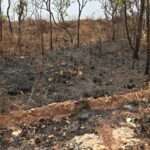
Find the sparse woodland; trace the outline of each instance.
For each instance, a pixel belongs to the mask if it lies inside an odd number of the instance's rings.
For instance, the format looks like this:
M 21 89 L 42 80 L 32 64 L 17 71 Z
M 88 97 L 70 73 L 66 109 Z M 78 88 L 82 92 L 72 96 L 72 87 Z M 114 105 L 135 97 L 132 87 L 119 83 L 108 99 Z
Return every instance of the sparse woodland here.
M 145 69 L 145 73 L 148 74 L 149 72 L 149 20 L 149 1 L 137 0 L 130 1 L 124 0 L 97 0 L 101 4 L 100 10 L 102 9 L 104 11 L 105 19 L 100 19 L 96 21 L 89 20 L 85 20 L 85 22 L 90 22 L 87 26 L 87 31 L 84 31 L 83 30 L 81 17 L 82 13 L 88 2 L 92 2 L 89 0 L 76 1 L 74 0 L 58 0 L 54 1 L 48 0 L 28 0 L 30 1 L 22 0 L 8 0 L 7 12 L 3 12 L 2 5 L 0 10 L 1 16 L 0 26 L 1 54 L 14 55 L 18 52 L 20 56 L 21 55 L 32 53 L 32 51 L 41 51 L 42 56 L 45 52 L 50 51 L 57 48 L 66 47 L 73 47 L 75 46 L 79 48 L 82 44 L 93 42 L 100 42 L 100 40 L 110 40 L 114 41 L 118 39 L 127 39 L 130 47 L 133 52 L 133 69 L 136 64 L 140 58 L 139 53 L 141 48 L 147 49 L 147 60 Z M 78 5 L 78 13 L 77 20 L 71 21 L 64 20 L 69 15 L 67 11 L 71 5 L 72 5 L 76 2 Z M 91 37 L 87 39 L 81 38 L 85 32 Z M 42 15 L 46 13 L 49 17 L 45 21 Z M 11 19 L 12 17 L 11 13 L 15 14 L 15 18 Z M 3 17 L 3 14 L 6 14 L 6 17 Z M 93 22 L 94 26 L 90 26 Z M 1 1 L 1 6 L 4 1 Z M 106 38 L 102 39 L 104 35 Z M 109 29 L 106 28 L 111 28 L 111 32 Z M 94 37 L 91 35 L 94 34 Z
M 150 150 L 150 0 L 4 0 L 0 0 L 0 150 Z M 99 18 L 95 19 L 91 17 L 83 19 L 86 8 L 93 3 L 99 6 Z M 70 8 L 77 7 L 74 18 L 70 16 Z

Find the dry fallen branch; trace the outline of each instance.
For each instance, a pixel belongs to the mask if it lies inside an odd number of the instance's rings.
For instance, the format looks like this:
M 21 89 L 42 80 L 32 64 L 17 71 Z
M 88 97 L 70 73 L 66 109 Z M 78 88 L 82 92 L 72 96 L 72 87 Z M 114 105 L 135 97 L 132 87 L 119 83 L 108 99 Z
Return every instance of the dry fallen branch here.
M 59 117 L 62 118 L 62 117 L 66 117 L 72 114 L 77 111 L 79 111 L 83 108 L 87 107 L 94 110 L 95 109 L 104 110 L 117 108 L 121 106 L 123 104 L 129 102 L 133 102 L 137 101 L 141 102 L 142 101 L 148 101 L 146 100 L 150 99 L 150 90 L 140 90 L 142 91 L 133 92 L 120 95 L 113 95 L 115 96 L 96 98 L 98 99 L 89 98 L 88 100 L 78 101 L 65 101 L 65 102 L 49 104 L 49 105 L 32 109 L 25 111 L 19 111 L 15 112 L 5 115 L 0 115 L 0 126 L 2 127 L 6 127 L 23 124 L 29 124 L 40 120 L 41 119 L 51 119 Z

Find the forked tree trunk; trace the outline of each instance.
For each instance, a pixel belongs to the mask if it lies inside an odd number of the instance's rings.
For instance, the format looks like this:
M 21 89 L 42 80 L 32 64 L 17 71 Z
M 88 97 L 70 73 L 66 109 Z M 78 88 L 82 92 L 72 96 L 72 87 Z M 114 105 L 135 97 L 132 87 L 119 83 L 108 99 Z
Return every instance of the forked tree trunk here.
M 133 62 L 132 66 L 133 70 L 135 68 L 135 64 L 139 61 L 139 50 L 141 45 L 142 31 L 143 23 L 143 19 L 145 8 L 145 0 L 140 0 L 140 10 L 137 24 L 137 28 L 135 38 L 135 44 L 133 43 L 131 38 L 130 35 L 128 25 L 127 18 L 128 20 L 127 15 L 127 5 L 125 0 L 124 5 L 125 9 L 124 7 L 125 22 L 125 25 L 127 36 L 128 41 L 130 46 L 133 51 Z

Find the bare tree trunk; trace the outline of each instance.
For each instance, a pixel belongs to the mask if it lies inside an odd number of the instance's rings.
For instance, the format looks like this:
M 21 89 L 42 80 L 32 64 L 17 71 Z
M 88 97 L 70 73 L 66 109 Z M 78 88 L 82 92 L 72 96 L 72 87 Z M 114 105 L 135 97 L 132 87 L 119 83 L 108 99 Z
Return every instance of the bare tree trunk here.
M 126 31 L 127 37 L 129 44 L 130 48 L 133 50 L 134 50 L 134 47 L 129 33 L 128 22 L 127 13 L 127 9 L 126 2 L 125 0 L 124 7 L 124 18 Z
M 50 46 L 50 50 L 53 50 L 53 28 L 52 30 L 53 26 L 52 21 L 52 16 L 50 11 L 50 27 L 49 36 L 49 40 L 50 44 L 49 42 Z
M 81 47 L 80 46 L 80 20 L 81 14 L 79 9 L 79 13 L 77 23 L 77 48 Z
M 135 49 L 133 55 L 133 59 L 136 60 L 134 61 L 139 60 L 139 51 L 141 43 L 142 33 L 143 19 L 145 7 L 145 0 L 141 0 L 140 9 L 140 15 L 138 21 L 138 25 L 136 35 L 136 42 Z
M 125 20 L 125 24 L 127 36 L 128 41 L 130 46 L 133 51 L 133 62 L 132 66 L 133 70 L 135 68 L 135 64 L 138 63 L 139 59 L 139 50 L 141 45 L 142 31 L 143 23 L 143 19 L 145 8 L 145 0 L 140 0 L 141 4 L 140 2 L 140 10 L 137 24 L 137 28 L 135 36 L 135 44 L 133 43 L 129 33 L 129 31 L 127 19 L 127 6 L 125 1 L 124 6 L 125 4 L 124 8 L 125 6 L 124 10 Z
M 9 29 L 12 34 L 13 32 L 13 30 L 11 21 L 9 13 L 11 4 L 11 0 L 8 0 L 7 15 L 7 16 L 9 24 Z
M 51 4 L 51 0 L 49 0 L 49 21 L 50 25 L 49 32 L 49 42 L 50 50 L 54 49 L 53 48 L 53 30 L 52 17 Z
M 0 0 L 0 41 L 2 41 L 3 37 L 2 31 L 3 27 L 3 22 L 2 18 L 3 20 L 2 11 L 2 0 Z
M 21 13 L 18 17 L 18 39 L 17 43 L 19 50 L 20 55 L 21 53 L 21 46 L 22 36 L 21 32 L 23 32 L 21 30 L 22 26 L 21 28 L 22 23 L 21 19 L 22 15 Z
M 112 17 L 112 41 L 115 41 L 116 40 L 116 36 L 115 25 L 115 19 L 113 15 Z
M 45 54 L 44 45 L 44 36 L 41 24 L 40 22 L 40 34 L 41 48 L 41 52 L 43 58 Z
M 73 46 L 73 36 L 69 30 L 64 18 L 65 17 L 61 14 L 62 25 L 61 22 L 57 24 L 55 20 L 54 16 L 52 13 L 52 17 L 55 25 L 59 27 L 59 26 L 65 31 L 68 36 L 70 40 L 71 45 Z
M 80 30 L 81 20 L 81 16 L 82 12 L 88 1 L 89 0 L 81 0 L 83 1 L 77 0 L 78 4 L 78 14 L 77 27 L 77 48 L 81 47 L 80 46 Z
M 146 14 L 146 18 L 147 22 L 146 20 L 147 28 L 147 58 L 146 63 L 145 74 L 150 74 L 150 1 L 149 0 L 145 1 L 147 2 Z

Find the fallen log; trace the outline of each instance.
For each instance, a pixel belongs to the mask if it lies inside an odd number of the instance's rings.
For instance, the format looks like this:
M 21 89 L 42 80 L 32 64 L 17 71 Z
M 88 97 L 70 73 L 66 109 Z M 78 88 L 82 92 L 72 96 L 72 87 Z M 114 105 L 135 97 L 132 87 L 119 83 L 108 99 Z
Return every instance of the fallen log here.
M 75 101 L 71 101 L 71 100 L 63 102 L 58 103 L 54 103 L 44 106 L 36 108 L 30 109 L 31 110 L 13 112 L 9 114 L 4 115 L 0 115 L 0 127 L 6 127 L 15 126 L 19 125 L 24 124 L 28 125 L 34 122 L 36 122 L 42 119 L 51 119 L 59 117 L 61 118 L 69 116 L 77 111 L 79 111 L 84 108 L 87 107 L 90 109 L 95 110 L 105 110 L 114 109 L 119 107 L 124 104 L 129 102 L 133 102 L 138 101 L 138 102 L 147 101 L 150 99 L 150 89 L 148 90 L 141 90 L 136 92 L 132 92 L 124 94 L 111 96 L 107 97 L 101 97 L 96 99 L 92 98 L 89 98 L 85 100 Z

